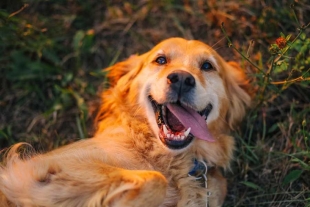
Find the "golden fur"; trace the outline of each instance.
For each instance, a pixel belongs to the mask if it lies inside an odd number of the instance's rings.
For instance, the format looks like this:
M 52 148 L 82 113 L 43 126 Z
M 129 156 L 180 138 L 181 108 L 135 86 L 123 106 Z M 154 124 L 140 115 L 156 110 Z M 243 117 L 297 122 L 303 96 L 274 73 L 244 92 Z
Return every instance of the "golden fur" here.
M 226 193 L 226 180 L 220 172 L 220 168 L 226 169 L 233 156 L 234 140 L 228 134 L 235 124 L 242 119 L 245 113 L 245 107 L 250 104 L 250 97 L 247 91 L 248 83 L 244 73 L 236 63 L 229 63 L 225 61 L 210 47 L 199 41 L 172 38 L 162 42 L 145 54 L 138 56 L 134 56 L 109 68 L 110 88 L 103 93 L 101 109 L 97 117 L 98 129 L 94 137 L 65 146 L 45 154 L 40 154 L 21 158 L 17 151 L 23 144 L 14 145 L 7 153 L 5 161 L 0 170 L 0 176 L 1 206 L 76 206 L 108 206 L 119 207 L 124 206 L 143 207 L 162 206 L 194 207 L 203 206 L 222 206 Z M 195 80 L 195 86 L 192 93 L 191 107 L 197 111 L 202 110 L 207 102 L 212 103 L 212 109 L 206 123 L 215 141 L 211 142 L 195 138 L 188 146 L 173 151 L 163 144 L 158 137 L 159 130 L 151 103 L 148 98 L 151 94 L 153 99 L 160 103 L 168 102 L 168 97 L 169 86 L 167 82 L 167 75 L 175 70 L 187 71 Z M 200 182 L 187 174 L 193 166 L 193 158 L 206 161 L 212 167 L 208 172 L 208 189 L 202 187 Z M 208 71 L 201 71 L 199 63 L 207 60 L 213 65 L 214 70 Z M 157 64 L 156 58 L 160 55 L 167 57 L 167 64 Z

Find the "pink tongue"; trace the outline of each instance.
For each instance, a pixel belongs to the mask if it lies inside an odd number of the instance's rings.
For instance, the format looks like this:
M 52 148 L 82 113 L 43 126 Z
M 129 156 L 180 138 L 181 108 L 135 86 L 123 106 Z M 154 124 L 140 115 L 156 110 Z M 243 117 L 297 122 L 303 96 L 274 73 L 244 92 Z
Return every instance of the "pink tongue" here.
M 200 139 L 212 142 L 216 141 L 215 140 L 209 131 L 205 120 L 202 116 L 194 110 L 190 108 L 185 106 L 181 106 L 174 104 L 168 104 L 167 107 L 178 119 L 184 126 L 186 128 L 191 128 L 191 133 L 196 137 Z

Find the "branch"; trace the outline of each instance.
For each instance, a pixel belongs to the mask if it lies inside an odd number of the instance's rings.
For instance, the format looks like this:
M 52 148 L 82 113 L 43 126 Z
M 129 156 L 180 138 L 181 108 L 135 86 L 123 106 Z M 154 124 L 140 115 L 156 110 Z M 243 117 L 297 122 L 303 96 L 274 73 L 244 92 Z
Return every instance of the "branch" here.
M 11 17 L 16 15 L 21 12 L 30 5 L 28 4 L 24 4 L 22 8 L 15 12 L 11 13 L 8 17 L 8 18 L 12 18 Z
M 245 59 L 254 67 L 258 70 L 263 74 L 265 75 L 264 71 L 255 64 L 247 57 L 241 52 L 233 45 L 231 40 L 229 38 L 227 34 L 225 29 L 224 28 L 224 23 L 222 23 L 221 28 L 229 44 L 229 47 L 231 47 L 236 51 Z
M 271 82 L 270 83 L 274 85 L 278 85 L 290 83 L 297 82 L 305 81 L 310 80 L 310 77 L 305 78 L 302 76 L 299 77 L 294 79 L 281 81 Z

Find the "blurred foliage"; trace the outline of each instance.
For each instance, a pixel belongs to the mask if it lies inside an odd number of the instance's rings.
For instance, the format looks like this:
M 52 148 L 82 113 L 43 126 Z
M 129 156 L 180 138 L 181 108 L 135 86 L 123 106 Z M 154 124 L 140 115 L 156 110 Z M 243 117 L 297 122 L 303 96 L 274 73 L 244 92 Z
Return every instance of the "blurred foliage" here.
M 45 10 L 50 2 L 45 2 L 47 5 L 42 5 L 36 1 L 32 7 L 38 7 L 35 16 L 31 16 L 31 7 L 28 14 L 26 13 L 24 17 L 17 17 L 30 7 L 26 2 L 20 11 L 9 13 L 5 10 L 0 10 L 0 40 L 1 46 L 0 51 L 3 55 L 0 58 L 0 69 L 2 89 L 0 95 L 0 106 L 4 108 L 1 114 L 1 123 L 0 128 L 2 128 L 0 138 L 3 143 L 11 144 L 26 137 L 17 138 L 22 134 L 12 134 L 9 128 L 16 127 L 14 122 L 27 122 L 28 128 L 25 136 L 30 136 L 28 140 L 32 140 L 29 126 L 39 116 L 44 117 L 39 119 L 44 120 L 41 126 L 48 125 L 44 119 L 48 120 L 57 114 L 66 116 L 68 110 L 74 108 L 76 118 L 76 122 L 73 127 L 77 128 L 78 136 L 82 138 L 88 136 L 86 128 L 86 121 L 89 117 L 88 110 L 85 100 L 96 95 L 96 89 L 94 85 L 88 84 L 89 81 L 103 77 L 101 70 L 101 66 L 91 65 L 91 71 L 87 66 L 83 65 L 86 59 L 90 58 L 94 52 L 94 32 L 85 25 L 83 29 L 78 23 L 76 28 L 66 26 L 67 21 L 72 21 L 76 18 L 67 16 L 63 19 L 56 15 L 47 17 L 39 12 Z M 62 2 L 53 2 L 53 8 L 60 6 Z M 18 114 L 18 120 L 14 120 L 14 112 Z M 42 140 L 34 138 L 35 143 Z M 24 110 L 34 114 L 25 114 Z M 55 118 L 49 122 L 56 122 Z M 51 123 L 52 126 L 57 123 Z
M 227 34 L 224 27 L 221 27 L 229 44 L 253 69 L 251 73 L 255 85 L 254 107 L 247 117 L 243 130 L 236 135 L 239 140 L 237 158 L 237 167 L 243 179 L 232 195 L 240 195 L 240 184 L 247 187 L 246 198 L 241 202 L 238 198 L 233 206 L 247 206 L 257 203 L 253 206 L 271 206 L 275 205 L 296 206 L 309 206 L 309 196 L 310 151 L 309 144 L 310 127 L 307 122 L 310 118 L 310 60 L 310 35 L 309 31 L 310 21 L 306 23 L 300 23 L 295 12 L 295 6 L 291 5 L 289 16 L 284 17 L 286 21 L 284 30 L 287 34 L 280 32 L 266 34 L 266 38 L 272 35 L 274 40 L 263 56 L 259 50 L 253 58 L 246 53 L 237 48 Z M 281 16 L 286 12 L 271 9 Z M 298 32 L 290 33 L 293 25 Z M 264 18 L 265 23 L 262 28 L 269 26 Z M 295 22 L 288 21 L 289 17 Z M 277 18 L 276 24 L 280 23 Z
M 237 145 L 236 158 L 232 165 L 232 173 L 228 172 L 229 184 L 229 192 L 224 206 L 310 206 L 309 180 L 310 164 L 310 104 L 310 33 L 309 29 L 310 15 L 310 6 L 307 0 L 298 0 L 263 1 L 187 0 L 180 1 L 172 0 L 125 0 L 84 1 L 62 0 L 1 0 L 0 5 L 0 145 L 3 148 L 20 141 L 31 142 L 38 150 L 51 149 L 75 140 L 91 136 L 93 129 L 92 119 L 100 102 L 98 95 L 104 87 L 105 73 L 100 70 L 133 54 L 146 52 L 160 41 L 169 37 L 178 36 L 190 39 L 198 39 L 210 45 L 228 60 L 239 60 L 251 79 L 254 89 L 253 106 L 240 129 L 235 134 Z

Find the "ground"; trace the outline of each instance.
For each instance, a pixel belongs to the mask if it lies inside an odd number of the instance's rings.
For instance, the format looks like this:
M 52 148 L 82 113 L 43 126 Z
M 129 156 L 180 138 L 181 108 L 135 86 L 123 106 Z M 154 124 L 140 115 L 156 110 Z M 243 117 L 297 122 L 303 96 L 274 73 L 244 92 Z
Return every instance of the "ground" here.
M 141 0 L 73 1 L 69 0 L 37 1 L 5 0 L 0 2 L 0 148 L 3 149 L 17 142 L 24 141 L 31 143 L 40 151 L 46 151 L 71 142 L 91 136 L 94 131 L 92 121 L 100 101 L 99 94 L 105 87 L 105 73 L 102 69 L 133 54 L 140 54 L 147 51 L 160 41 L 167 38 L 176 36 L 200 40 L 210 45 L 227 59 L 239 62 L 246 71 L 253 87 L 253 107 L 248 110 L 247 116 L 234 133 L 237 143 L 236 157 L 226 175 L 229 181 L 229 192 L 224 206 L 310 206 L 310 77 L 310 5 L 307 0 L 293 1 L 286 0 L 272 1 L 262 1 L 186 0 L 182 1 L 170 0 L 153 1 Z

